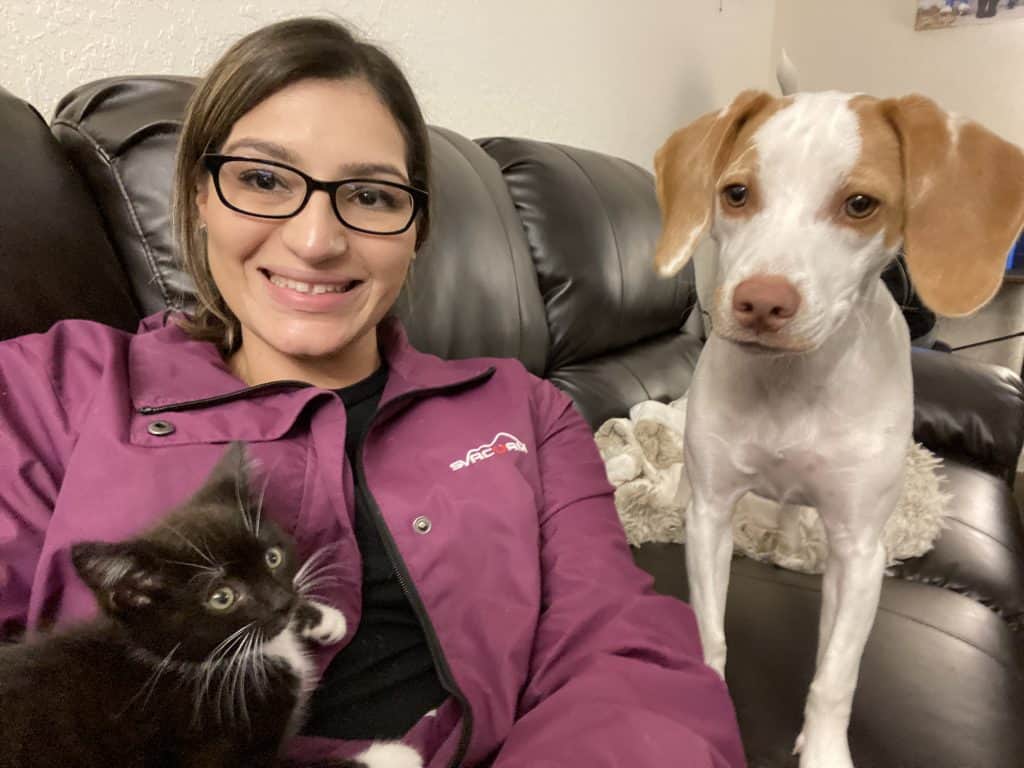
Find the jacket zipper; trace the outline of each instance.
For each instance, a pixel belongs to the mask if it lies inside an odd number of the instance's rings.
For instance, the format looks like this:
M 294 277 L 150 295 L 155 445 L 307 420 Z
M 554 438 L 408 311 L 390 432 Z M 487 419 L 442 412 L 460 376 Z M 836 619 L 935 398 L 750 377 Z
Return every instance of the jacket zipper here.
M 305 388 L 313 386 L 307 382 L 295 380 L 279 380 L 264 383 L 227 393 L 219 395 L 160 406 L 140 406 L 136 410 L 139 414 L 150 415 L 173 411 L 183 411 L 221 403 L 276 389 L 286 387 Z
M 458 768 L 468 749 L 473 729 L 473 714 L 468 699 L 458 686 L 444 653 L 438 637 L 421 598 L 413 585 L 406 566 L 380 509 L 368 488 L 363 463 L 363 449 L 373 425 L 380 414 L 379 410 L 368 426 L 362 442 L 358 448 L 356 460 L 356 472 L 360 496 L 372 514 L 376 528 L 381 538 L 401 588 L 413 609 L 424 631 L 434 664 L 443 687 L 458 701 L 463 713 L 463 724 L 459 744 L 448 768 Z M 491 367 L 484 373 L 459 384 L 425 389 L 403 394 L 387 404 L 388 409 L 399 402 L 473 385 L 489 378 L 495 371 Z

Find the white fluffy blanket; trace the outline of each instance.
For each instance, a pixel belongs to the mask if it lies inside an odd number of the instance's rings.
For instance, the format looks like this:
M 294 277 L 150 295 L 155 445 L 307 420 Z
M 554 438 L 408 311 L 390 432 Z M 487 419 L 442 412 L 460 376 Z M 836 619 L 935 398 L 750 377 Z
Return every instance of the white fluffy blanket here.
M 685 427 L 686 397 L 667 405 L 654 401 L 641 402 L 631 409 L 629 417 L 609 420 L 600 427 L 595 437 L 615 493 L 616 506 L 629 541 L 635 546 L 647 542 L 684 542 L 684 510 L 691 494 L 683 463 L 683 436 Z M 783 506 L 748 492 L 738 503 L 732 521 L 736 549 L 752 558 L 804 573 L 822 573 L 827 555 L 827 543 L 823 526 L 814 508 L 793 505 Z M 938 472 L 942 460 L 916 443 L 908 453 L 906 478 L 901 498 L 885 529 L 883 539 L 890 564 L 928 552 L 943 528 L 951 497 L 943 489 L 944 479 Z

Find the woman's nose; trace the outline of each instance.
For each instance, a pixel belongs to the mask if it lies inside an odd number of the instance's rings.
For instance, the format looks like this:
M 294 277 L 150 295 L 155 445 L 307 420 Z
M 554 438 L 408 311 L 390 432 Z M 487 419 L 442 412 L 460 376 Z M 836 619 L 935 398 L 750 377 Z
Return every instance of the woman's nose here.
M 300 212 L 284 222 L 281 230 L 285 245 L 297 256 L 305 261 L 318 262 L 343 254 L 347 247 L 347 231 L 335 214 L 328 193 L 318 190 L 313 192 L 310 198 Z

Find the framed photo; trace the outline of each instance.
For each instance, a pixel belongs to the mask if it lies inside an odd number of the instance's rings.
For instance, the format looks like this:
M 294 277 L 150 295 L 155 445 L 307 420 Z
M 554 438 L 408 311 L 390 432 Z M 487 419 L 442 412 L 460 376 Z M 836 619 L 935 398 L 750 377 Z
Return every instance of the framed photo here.
M 1024 21 L 1024 0 L 915 0 L 917 8 L 915 30 L 929 30 L 980 24 L 988 24 L 1009 21 Z

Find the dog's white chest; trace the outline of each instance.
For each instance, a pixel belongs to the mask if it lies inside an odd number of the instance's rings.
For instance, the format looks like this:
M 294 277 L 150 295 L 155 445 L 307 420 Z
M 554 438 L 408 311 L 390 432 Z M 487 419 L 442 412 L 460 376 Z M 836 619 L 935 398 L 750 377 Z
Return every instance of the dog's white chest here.
M 818 487 L 831 459 L 825 452 L 802 446 L 782 447 L 740 442 L 730 452 L 729 462 L 737 472 L 751 478 L 751 490 L 761 496 L 785 503 L 799 504 L 813 506 L 817 505 Z

